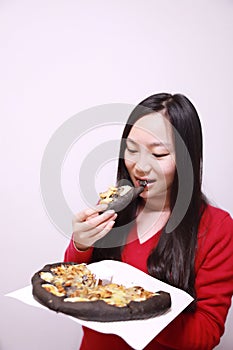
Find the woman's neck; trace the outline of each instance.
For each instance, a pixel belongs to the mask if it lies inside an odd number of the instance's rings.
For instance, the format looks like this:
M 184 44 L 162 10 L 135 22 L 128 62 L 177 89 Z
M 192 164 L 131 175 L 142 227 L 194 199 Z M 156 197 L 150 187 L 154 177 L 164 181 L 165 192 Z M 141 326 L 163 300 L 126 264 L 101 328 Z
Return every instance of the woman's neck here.
M 141 244 L 150 238 L 162 229 L 166 224 L 170 216 L 170 208 L 166 207 L 167 208 L 161 208 L 157 207 L 155 211 L 154 205 L 153 207 L 149 206 L 144 206 L 139 209 L 136 221 L 137 225 L 137 229 L 138 237 L 140 241 Z
M 170 210 L 170 201 L 165 198 L 158 198 L 156 199 L 143 199 L 139 208 L 139 212 L 144 211 L 144 213 L 157 212 L 171 211 Z

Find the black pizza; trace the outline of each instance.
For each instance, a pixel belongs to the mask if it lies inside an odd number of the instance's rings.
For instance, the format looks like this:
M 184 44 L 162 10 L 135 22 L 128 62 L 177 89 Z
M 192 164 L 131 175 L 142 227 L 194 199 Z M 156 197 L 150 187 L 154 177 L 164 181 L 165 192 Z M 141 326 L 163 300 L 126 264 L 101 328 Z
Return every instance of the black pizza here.
M 107 204 L 105 211 L 111 209 L 115 211 L 115 212 L 119 212 L 126 208 L 129 204 L 133 202 L 144 190 L 144 189 L 147 185 L 147 181 L 139 181 L 139 186 L 137 187 L 133 187 L 129 185 L 120 185 L 116 187 L 114 186 L 110 186 L 107 191 L 99 193 L 100 201 L 99 199 L 99 204 Z
M 32 278 L 32 292 L 35 299 L 43 305 L 54 311 L 63 313 L 83 320 L 104 322 L 146 319 L 160 315 L 170 309 L 171 305 L 171 298 L 169 293 L 162 291 L 150 292 L 139 286 L 126 287 L 122 285 L 114 283 L 107 283 L 95 277 L 86 264 L 66 263 L 47 264 L 44 268 L 34 274 Z

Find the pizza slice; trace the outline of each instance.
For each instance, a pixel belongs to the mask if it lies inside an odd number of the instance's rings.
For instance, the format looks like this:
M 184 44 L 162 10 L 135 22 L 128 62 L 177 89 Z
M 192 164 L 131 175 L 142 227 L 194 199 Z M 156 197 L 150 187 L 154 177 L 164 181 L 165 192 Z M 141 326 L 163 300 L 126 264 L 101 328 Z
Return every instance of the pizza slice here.
M 113 209 L 115 212 L 119 212 L 126 208 L 129 204 L 135 200 L 144 190 L 145 186 L 147 185 L 147 181 L 141 181 L 139 182 L 140 186 L 136 187 L 133 187 L 128 185 L 124 185 L 115 187 L 116 186 L 110 186 L 107 191 L 102 192 L 99 194 L 100 200 L 99 199 L 99 204 L 106 204 L 108 205 L 106 209 L 107 210 Z

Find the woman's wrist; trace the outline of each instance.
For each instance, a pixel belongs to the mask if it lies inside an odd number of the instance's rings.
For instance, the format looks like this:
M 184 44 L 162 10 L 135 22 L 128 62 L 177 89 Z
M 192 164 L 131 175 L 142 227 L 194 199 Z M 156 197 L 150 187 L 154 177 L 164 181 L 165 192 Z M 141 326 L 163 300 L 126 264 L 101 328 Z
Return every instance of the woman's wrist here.
M 79 252 L 86 252 L 90 247 L 80 245 L 74 240 L 74 236 L 73 239 L 73 245 L 75 249 Z

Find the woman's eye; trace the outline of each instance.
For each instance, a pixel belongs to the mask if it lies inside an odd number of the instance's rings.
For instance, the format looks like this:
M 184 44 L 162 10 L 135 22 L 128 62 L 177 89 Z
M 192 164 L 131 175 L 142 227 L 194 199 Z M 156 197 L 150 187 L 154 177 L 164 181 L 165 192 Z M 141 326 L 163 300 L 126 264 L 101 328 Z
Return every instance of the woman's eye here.
M 137 151 L 138 150 L 131 149 L 127 147 L 127 151 L 131 153 L 136 153 Z
M 157 158 L 160 158 L 165 157 L 169 155 L 169 153 L 155 154 L 154 152 L 153 155 L 154 156 Z

